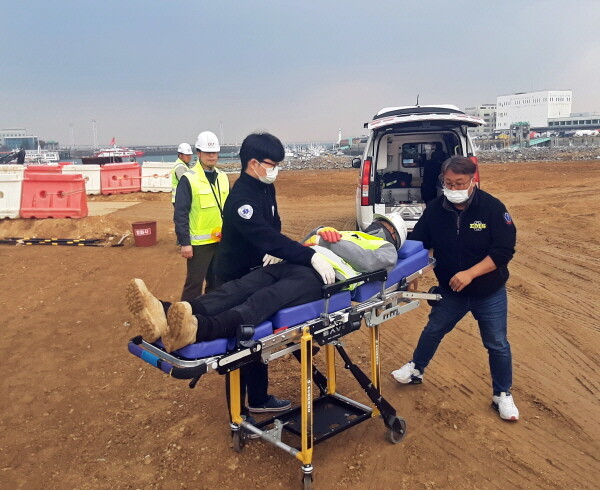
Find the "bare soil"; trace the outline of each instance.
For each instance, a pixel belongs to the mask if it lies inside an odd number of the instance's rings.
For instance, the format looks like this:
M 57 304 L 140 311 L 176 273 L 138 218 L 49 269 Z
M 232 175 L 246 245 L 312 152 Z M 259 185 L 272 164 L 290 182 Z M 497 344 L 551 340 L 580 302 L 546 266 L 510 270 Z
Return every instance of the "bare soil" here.
M 250 443 L 240 455 L 231 448 L 222 376 L 206 375 L 192 391 L 184 381 L 172 379 L 127 352 L 127 341 L 137 333 L 131 328 L 123 294 L 131 277 L 142 277 L 160 299 L 178 300 L 186 269 L 175 244 L 169 195 L 139 194 L 92 199 L 141 201 L 111 214 L 76 220 L 0 220 L 0 237 L 114 238 L 108 245 L 130 230 L 132 221 L 157 220 L 159 244 L 141 249 L 127 240 L 124 247 L 0 246 L 0 298 L 2 379 L 0 397 L 0 489 L 299 488 L 301 463 L 262 441 Z M 600 307 L 599 161 L 487 164 L 481 166 L 483 186 L 507 205 L 518 228 L 518 251 L 511 265 L 509 336 L 514 354 L 514 396 L 522 415 L 519 423 L 502 422 L 490 407 L 491 391 L 487 358 L 474 319 L 466 318 L 443 342 L 421 386 L 398 386 L 388 374 L 409 359 L 429 311 L 427 304 L 383 325 L 381 348 L 384 394 L 408 424 L 408 435 L 396 446 L 385 440 L 382 420 L 372 419 L 314 447 L 315 488 L 487 488 L 597 488 L 600 472 Z M 283 172 L 277 185 L 284 232 L 297 239 L 316 224 L 353 227 L 356 170 Z M 298 401 L 299 369 L 296 360 L 284 358 L 271 365 L 271 392 Z M 364 368 L 368 368 L 368 336 L 365 328 L 345 338 L 347 350 Z M 363 402 L 368 402 L 358 386 L 338 362 L 338 391 Z M 434 281 L 429 277 L 420 286 L 427 289 Z

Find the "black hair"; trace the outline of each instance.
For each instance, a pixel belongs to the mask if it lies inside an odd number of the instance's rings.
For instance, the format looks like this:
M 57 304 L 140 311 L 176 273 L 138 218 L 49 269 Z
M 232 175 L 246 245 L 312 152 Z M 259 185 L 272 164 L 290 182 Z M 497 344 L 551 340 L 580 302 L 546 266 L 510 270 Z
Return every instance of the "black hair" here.
M 441 172 L 441 177 L 449 170 L 457 174 L 469 175 L 473 176 L 476 172 L 476 166 L 474 162 L 470 159 L 466 157 L 456 155 L 449 158 L 443 162 Z
M 254 133 L 247 136 L 242 143 L 239 154 L 240 156 L 242 171 L 245 171 L 250 160 L 254 159 L 261 161 L 268 159 L 278 163 L 284 159 L 285 155 L 285 150 L 283 145 L 278 138 L 268 133 Z

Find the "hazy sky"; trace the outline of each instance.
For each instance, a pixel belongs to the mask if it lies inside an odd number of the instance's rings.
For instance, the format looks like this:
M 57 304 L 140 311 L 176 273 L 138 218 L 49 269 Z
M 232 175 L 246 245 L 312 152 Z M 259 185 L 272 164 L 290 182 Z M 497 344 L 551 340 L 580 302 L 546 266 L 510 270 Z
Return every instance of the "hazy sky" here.
M 600 112 L 600 0 L 468 1 L 464 0 L 376 1 L 282 0 L 226 1 L 70 0 L 8 0 L 0 10 L 0 128 L 26 127 L 32 134 L 69 146 L 72 123 L 77 146 L 92 144 L 92 120 L 96 120 L 99 142 L 105 146 L 113 136 L 123 145 L 194 143 L 198 132 L 209 129 L 219 135 L 222 121 L 225 142 L 238 142 L 252 130 L 269 130 L 286 142 L 336 140 L 339 127 L 345 137 L 364 134 L 363 125 L 380 107 L 414 104 L 419 93 L 421 104 L 451 103 L 460 107 L 495 102 L 498 95 L 545 89 L 572 89 L 574 112 Z

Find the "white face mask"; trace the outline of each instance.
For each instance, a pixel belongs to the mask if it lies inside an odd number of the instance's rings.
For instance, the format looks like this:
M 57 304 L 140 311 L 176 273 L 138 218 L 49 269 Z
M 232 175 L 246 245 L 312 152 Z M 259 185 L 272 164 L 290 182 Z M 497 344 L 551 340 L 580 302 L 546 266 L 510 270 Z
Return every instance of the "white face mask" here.
M 260 176 L 255 172 L 257 175 L 258 179 L 262 182 L 267 184 L 271 184 L 274 183 L 277 177 L 279 170 L 278 166 L 273 166 L 275 167 L 266 166 L 268 167 L 262 167 L 265 168 L 266 174 L 265 176 Z M 262 166 L 263 165 L 259 163 L 259 165 L 261 165 Z
M 469 196 L 469 191 L 471 188 L 473 181 L 471 182 L 468 189 L 462 190 L 452 190 L 445 187 L 443 189 L 443 194 L 451 203 L 456 204 L 460 204 L 464 203 L 468 200 Z

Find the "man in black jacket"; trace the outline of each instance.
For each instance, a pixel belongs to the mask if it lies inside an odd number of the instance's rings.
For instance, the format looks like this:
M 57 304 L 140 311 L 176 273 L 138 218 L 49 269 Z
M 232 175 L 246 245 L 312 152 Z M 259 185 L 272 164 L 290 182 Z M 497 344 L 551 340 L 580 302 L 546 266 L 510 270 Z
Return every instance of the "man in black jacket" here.
M 233 186 L 223 209 L 223 221 L 222 236 L 214 266 L 215 286 L 240 278 L 257 268 L 284 260 L 288 263 L 307 266 L 306 270 L 302 271 L 303 277 L 296 277 L 296 288 L 303 288 L 303 280 L 307 283 L 307 289 L 311 288 L 316 276 L 326 284 L 335 282 L 335 274 L 331 265 L 313 250 L 281 234 L 281 222 L 278 212 L 274 183 L 279 170 L 279 163 L 284 159 L 285 151 L 280 140 L 269 133 L 256 133 L 246 137 L 240 149 L 240 157 L 242 169 L 240 176 Z M 283 410 L 291 406 L 290 402 L 268 394 L 268 368 L 266 364 L 256 362 L 241 369 L 242 385 L 247 387 L 249 410 L 253 412 L 263 412 Z M 279 290 L 278 296 L 285 295 L 286 291 Z
M 436 262 L 435 273 L 440 285 L 442 299 L 432 307 L 428 322 L 421 335 L 411 361 L 391 374 L 400 384 L 418 384 L 422 382 L 424 370 L 434 355 L 443 337 L 469 312 L 477 319 L 483 343 L 488 350 L 493 389 L 493 406 L 504 420 L 518 420 L 519 412 L 514 403 L 510 390 L 512 383 L 512 363 L 510 345 L 507 339 L 507 298 L 505 284 L 509 276 L 507 265 L 514 255 L 516 239 L 516 227 L 502 202 L 477 187 L 473 182 L 476 166 L 469 158 L 454 156 L 444 162 L 442 169 L 444 195 L 437 198 L 430 203 L 415 227 L 411 239 L 422 241 L 425 247 L 432 249 Z

